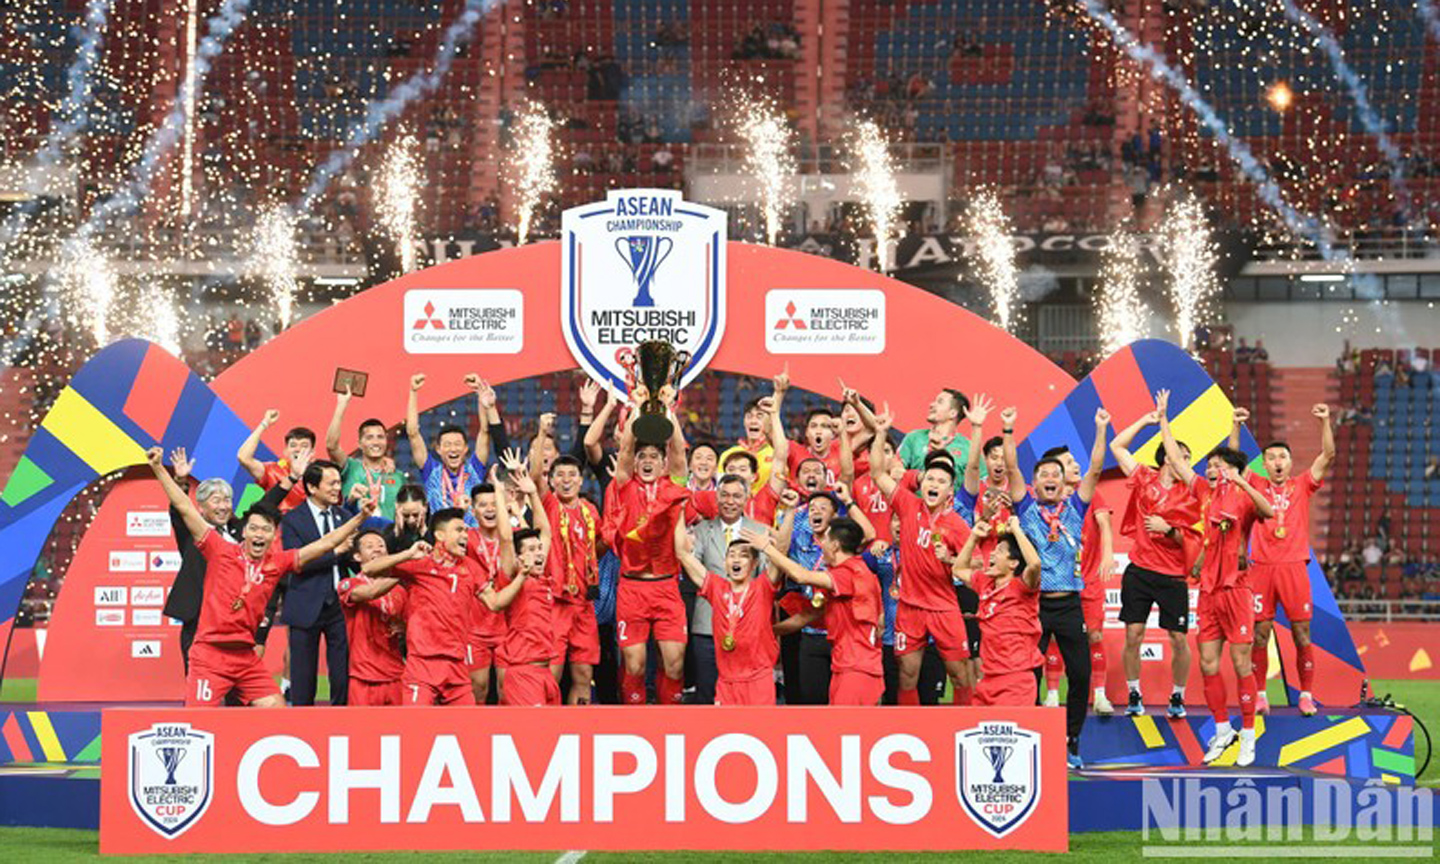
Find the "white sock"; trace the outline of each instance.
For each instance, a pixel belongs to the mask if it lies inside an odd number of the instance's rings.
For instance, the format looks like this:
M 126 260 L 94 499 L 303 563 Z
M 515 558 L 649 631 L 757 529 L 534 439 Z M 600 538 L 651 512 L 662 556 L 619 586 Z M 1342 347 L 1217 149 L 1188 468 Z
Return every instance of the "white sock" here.
M 1140 692 L 1140 683 L 1139 679 L 1127 679 L 1127 687 L 1130 692 Z
M 289 688 L 291 683 L 289 678 L 282 676 L 281 681 L 281 689 L 284 690 Z
M 1242 741 L 1246 743 L 1253 743 L 1255 740 L 1255 728 L 1242 728 L 1240 731 L 1240 737 Z
M 1299 694 L 1301 699 L 1308 698 L 1313 698 L 1310 691 L 1303 691 Z
M 1215 732 L 1215 738 L 1221 738 L 1228 737 L 1233 731 L 1229 719 L 1216 723 Z
M 1053 697 L 1058 698 L 1058 689 L 1047 689 L 1047 698 Z
M 1103 686 L 1099 686 L 1094 688 L 1094 692 L 1097 697 L 1106 697 L 1106 688 Z
M 1178 695 L 1183 699 L 1185 692 L 1185 685 L 1173 685 L 1172 690 L 1172 695 Z

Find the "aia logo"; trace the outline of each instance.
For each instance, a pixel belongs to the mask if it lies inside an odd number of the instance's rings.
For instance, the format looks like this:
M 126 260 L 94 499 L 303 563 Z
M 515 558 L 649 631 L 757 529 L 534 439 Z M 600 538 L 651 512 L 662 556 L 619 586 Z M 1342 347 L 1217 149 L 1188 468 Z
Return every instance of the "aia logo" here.
M 412 329 L 418 330 L 422 330 L 429 326 L 436 330 L 446 330 L 445 325 L 443 321 L 435 316 L 435 307 L 433 302 L 427 302 L 423 308 L 424 316 L 417 319 L 414 323 Z
M 787 316 L 777 321 L 773 329 L 782 330 L 792 327 L 796 330 L 808 330 L 806 322 L 796 316 L 797 310 L 795 303 L 791 301 L 783 308 Z

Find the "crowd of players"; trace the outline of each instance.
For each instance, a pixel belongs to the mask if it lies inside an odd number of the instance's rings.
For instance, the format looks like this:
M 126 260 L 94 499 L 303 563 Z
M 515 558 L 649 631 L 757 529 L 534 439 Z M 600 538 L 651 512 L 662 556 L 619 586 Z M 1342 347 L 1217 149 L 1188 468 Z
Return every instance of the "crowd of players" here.
M 1231 441 L 1210 453 L 1201 477 L 1169 427 L 1167 392 L 1155 393 L 1155 410 L 1111 437 L 1109 413 L 1099 408 L 1087 471 L 1065 447 L 1049 451 L 1023 477 L 1014 441 L 1016 410 L 946 389 L 929 404 L 926 427 L 898 435 L 890 410 L 845 387 L 840 413 L 812 408 L 792 441 L 783 422 L 789 378 L 775 376 L 772 394 L 744 406 L 744 439 L 729 444 L 689 443 L 673 390 L 657 393 L 675 430 L 666 442 L 637 441 L 633 427 L 649 394 L 638 384 L 626 402 L 582 386 L 576 447 L 562 453 L 551 414 L 542 415 L 526 454 L 510 447 L 492 388 L 476 374 L 464 379 L 478 400 L 479 435 L 446 425 L 428 442 L 419 431 L 418 397 L 426 376 L 412 377 L 405 430 L 420 483 L 397 471 L 387 426 L 374 418 L 360 423 L 358 453 L 339 448 L 349 392 L 338 395 L 321 460 L 310 429 L 288 431 L 283 459 L 262 463 L 254 454 L 278 413 L 269 411 L 236 455 L 266 494 L 237 519 L 230 485 L 214 477 L 189 490 L 192 466 L 184 451 L 148 453 L 168 500 L 183 561 L 166 612 L 181 620 L 189 705 L 283 705 L 287 700 L 262 661 L 267 628 L 276 619 L 288 626 L 289 703 L 314 704 L 320 643 L 324 641 L 332 705 L 553 705 L 566 702 L 880 705 L 932 705 L 947 688 L 955 705 L 1026 705 L 1058 703 L 1057 670 L 1068 676 L 1067 729 L 1072 764 L 1087 710 L 1114 712 L 1104 693 L 1103 592 L 1115 579 L 1115 532 L 1129 538 L 1129 562 L 1120 585 L 1130 714 L 1141 714 L 1140 643 L 1153 607 L 1171 638 L 1174 687 L 1167 712 L 1184 717 L 1191 587 L 1198 585 L 1198 644 L 1207 705 L 1218 721 L 1207 762 L 1239 741 L 1238 765 L 1254 761 L 1254 714 L 1264 712 L 1265 660 L 1277 603 L 1293 623 L 1303 713 L 1315 713 L 1307 562 L 1309 504 L 1335 451 L 1327 406 L 1315 406 L 1324 446 L 1309 470 L 1296 475 L 1283 441 L 1263 447 L 1264 472 L 1250 472 L 1238 445 L 1244 410 L 1236 410 Z M 1127 478 L 1128 502 L 1117 523 L 1096 490 L 1107 446 Z M 1220 666 L 1226 645 L 1236 675 L 1242 728 L 1232 730 Z M 1143 464 L 1129 449 L 1138 432 L 1159 425 L 1153 464 Z

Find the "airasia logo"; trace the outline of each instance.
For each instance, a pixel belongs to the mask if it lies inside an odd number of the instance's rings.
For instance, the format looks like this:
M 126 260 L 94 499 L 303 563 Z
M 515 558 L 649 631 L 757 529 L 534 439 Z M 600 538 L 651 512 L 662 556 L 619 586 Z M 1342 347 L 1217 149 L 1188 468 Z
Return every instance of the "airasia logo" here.
M 417 319 L 413 325 L 413 329 L 418 330 L 422 330 L 429 326 L 436 330 L 444 330 L 445 326 L 444 322 L 435 316 L 435 307 L 433 302 L 427 302 L 423 308 L 424 316 Z

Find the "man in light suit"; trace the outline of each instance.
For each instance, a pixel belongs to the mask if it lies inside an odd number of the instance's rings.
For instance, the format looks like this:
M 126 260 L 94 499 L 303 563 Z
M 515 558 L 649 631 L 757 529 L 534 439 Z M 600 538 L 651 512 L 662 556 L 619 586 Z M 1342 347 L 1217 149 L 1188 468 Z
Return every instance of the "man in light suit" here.
M 296 706 L 313 705 L 315 700 L 320 639 L 324 636 L 332 705 L 346 705 L 348 689 L 348 645 L 344 615 L 335 586 L 350 573 L 352 541 L 348 540 L 334 552 L 324 555 L 290 576 L 281 612 L 281 622 L 289 627 L 291 679 L 291 703 Z M 342 493 L 341 472 L 333 462 L 318 460 L 309 464 L 302 477 L 307 503 L 294 508 L 284 516 L 281 527 L 283 549 L 297 549 L 315 541 L 352 517 L 355 512 L 340 504 Z
M 740 539 L 742 529 L 762 533 L 770 527 L 746 517 L 744 513 L 749 494 L 749 484 L 738 475 L 726 474 L 719 482 L 716 495 L 718 517 L 697 522 L 693 527 L 695 546 L 694 553 L 709 573 L 723 574 L 726 552 L 731 540 Z M 696 677 L 695 704 L 713 704 L 718 675 L 712 626 L 712 609 L 707 600 L 696 596 L 687 654 L 695 658 Z M 755 572 L 763 573 L 768 563 L 762 555 Z

